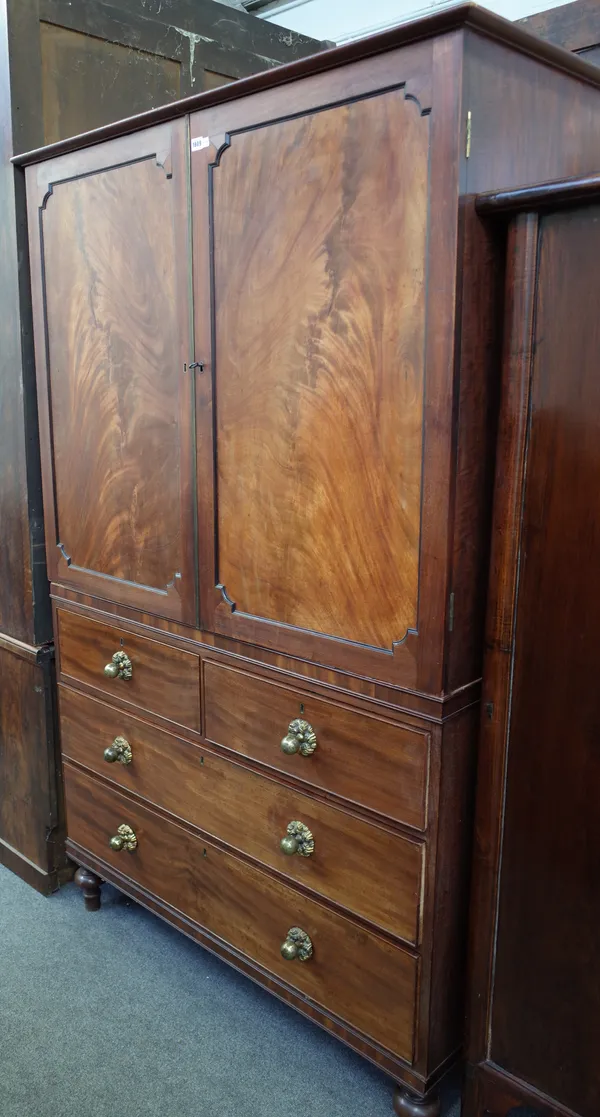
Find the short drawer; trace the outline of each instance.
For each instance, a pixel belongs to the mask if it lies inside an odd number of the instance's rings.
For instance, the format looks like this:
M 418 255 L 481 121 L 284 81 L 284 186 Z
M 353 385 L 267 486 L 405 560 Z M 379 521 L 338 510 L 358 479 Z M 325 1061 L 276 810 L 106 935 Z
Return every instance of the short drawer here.
M 399 726 L 384 718 L 361 712 L 213 662 L 204 662 L 204 683 L 205 734 L 207 739 L 256 759 L 307 783 L 324 789 L 418 829 L 425 828 L 429 735 L 422 730 Z M 298 719 L 307 722 L 314 732 L 314 751 L 304 755 L 302 750 L 287 756 L 281 749 L 282 738 L 289 736 L 289 726 Z
M 406 1061 L 412 1061 L 418 960 L 410 952 L 354 925 L 349 919 L 304 896 L 255 867 L 212 845 L 66 764 L 65 773 L 68 831 L 70 839 L 250 958 L 288 984 Z M 314 951 L 308 960 L 284 960 L 279 950 L 290 929 L 298 927 L 308 934 Z M 112 850 L 108 842 L 122 824 L 132 827 L 138 842 L 133 852 Z
M 238 849 L 412 944 L 418 941 L 424 845 L 383 829 L 263 776 L 82 695 L 60 687 L 61 735 L 63 755 L 93 770 Z M 311 834 L 314 848 L 299 834 L 299 852 L 286 855 L 280 845 L 290 822 L 301 822 Z M 126 741 L 115 749 L 131 749 L 130 763 L 104 759 L 104 750 L 116 740 Z
M 100 690 L 111 699 L 116 698 L 146 709 L 195 731 L 200 731 L 199 658 L 195 655 L 109 625 L 92 620 L 59 608 L 57 615 L 60 675 L 62 679 L 71 678 Z M 113 654 L 124 651 L 131 662 L 132 672 L 130 678 L 108 678 L 103 668 L 112 662 Z

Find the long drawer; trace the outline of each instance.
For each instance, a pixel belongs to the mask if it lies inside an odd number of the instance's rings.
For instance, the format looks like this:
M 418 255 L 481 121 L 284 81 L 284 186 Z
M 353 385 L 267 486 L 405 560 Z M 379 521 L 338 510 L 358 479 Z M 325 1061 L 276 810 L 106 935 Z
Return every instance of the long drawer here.
M 193 654 L 65 610 L 59 609 L 56 614 L 61 678 L 68 677 L 98 689 L 109 697 L 128 702 L 151 711 L 194 731 L 200 730 L 200 686 L 199 657 Z M 114 654 L 124 652 L 131 661 L 131 676 L 127 678 L 108 678 L 103 668 L 111 662 Z
M 425 828 L 429 743 L 429 735 L 422 730 L 395 724 L 387 719 L 352 709 L 213 662 L 205 662 L 203 666 L 205 733 L 208 740 L 257 759 L 273 768 L 419 829 Z M 307 722 L 314 734 L 301 742 L 296 753 L 285 755 L 280 742 L 287 737 L 285 748 L 293 748 L 297 720 Z
M 66 764 L 65 778 L 69 838 L 252 959 L 267 970 L 405 1060 L 412 1061 L 418 961 L 412 954 L 365 930 L 231 854 L 225 852 Z M 313 947 L 309 960 L 284 960 L 280 950 L 282 942 L 293 943 L 292 927 L 307 933 Z M 132 829 L 138 842 L 134 851 L 115 852 L 108 843 L 124 823 Z
M 60 687 L 61 733 L 63 754 L 158 805 L 369 920 L 411 944 L 418 942 L 420 905 L 424 855 L 423 844 L 395 834 L 263 776 L 74 691 Z M 280 846 L 291 822 L 301 822 L 310 832 L 314 847 L 311 853 L 300 832 L 298 852 L 285 855 Z M 119 737 L 131 748 L 131 762 L 105 761 L 103 752 Z

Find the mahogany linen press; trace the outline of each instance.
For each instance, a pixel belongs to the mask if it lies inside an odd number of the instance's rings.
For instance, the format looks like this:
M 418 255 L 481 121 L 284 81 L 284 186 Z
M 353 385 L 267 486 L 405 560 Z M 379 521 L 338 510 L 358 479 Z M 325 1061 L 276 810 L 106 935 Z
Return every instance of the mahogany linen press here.
M 100 880 L 111 881 L 393 1075 L 396 1114 L 437 1117 L 436 1084 L 460 1053 L 473 782 L 478 722 L 499 357 L 503 245 L 474 212 L 475 193 L 594 169 L 600 156 L 600 73 L 585 62 L 467 4 L 25 156 L 47 542 L 57 648 L 69 851 L 89 908 L 98 908 Z

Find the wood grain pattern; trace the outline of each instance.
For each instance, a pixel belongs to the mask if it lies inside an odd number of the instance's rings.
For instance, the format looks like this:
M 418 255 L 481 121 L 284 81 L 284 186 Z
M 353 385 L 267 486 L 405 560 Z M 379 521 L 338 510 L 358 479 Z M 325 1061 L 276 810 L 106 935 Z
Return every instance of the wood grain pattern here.
M 74 680 L 102 692 L 113 701 L 131 704 L 150 710 L 192 730 L 200 730 L 200 689 L 198 656 L 185 651 L 180 651 L 146 638 L 135 636 L 125 630 L 92 621 L 61 609 L 56 614 L 56 625 L 60 675 L 63 680 Z M 103 673 L 104 666 L 111 661 L 113 653 L 120 650 L 124 650 L 131 660 L 133 672 L 131 679 L 109 679 Z
M 429 736 L 426 732 L 369 715 L 288 687 L 210 662 L 203 664 L 205 736 L 208 740 L 254 758 L 305 783 L 323 788 L 342 798 L 359 803 L 393 819 L 423 830 L 425 826 L 429 746 Z M 317 737 L 317 749 L 310 757 L 284 755 L 279 745 L 292 720 L 300 717 L 311 723 Z
M 64 755 L 192 824 L 370 921 L 412 944 L 418 942 L 423 852 L 421 845 L 361 820 L 232 763 L 207 750 L 174 738 L 136 719 L 61 687 L 61 741 Z M 279 848 L 289 822 L 299 818 L 314 835 L 315 849 L 311 857 L 286 856 Z M 132 764 L 106 763 L 102 754 L 117 736 L 124 736 L 132 748 Z
M 218 576 L 238 610 L 274 621 L 387 649 L 416 626 L 419 558 L 429 123 L 401 90 L 236 136 L 214 172 L 214 231 L 216 332 L 216 399 L 219 539 Z M 384 151 L 385 174 L 372 157 L 373 148 Z
M 93 780 L 67 765 L 65 771 L 69 833 L 72 839 L 141 884 L 320 1005 L 324 1005 L 409 1063 L 412 1058 L 417 961 L 411 954 L 366 931 L 238 859 Z M 315 953 L 308 963 L 283 961 L 279 946 L 292 926 L 301 926 L 311 937 Z M 113 853 L 107 842 L 123 821 L 132 826 L 139 840 L 135 853 Z
M 58 541 L 75 568 L 163 591 L 183 574 L 186 544 L 182 529 L 181 396 L 189 393 L 189 379 L 183 375 L 176 275 L 175 199 L 173 181 L 154 157 L 96 172 L 86 166 L 83 176 L 55 184 L 42 212 L 43 250 Z M 188 397 L 187 422 L 191 423 Z

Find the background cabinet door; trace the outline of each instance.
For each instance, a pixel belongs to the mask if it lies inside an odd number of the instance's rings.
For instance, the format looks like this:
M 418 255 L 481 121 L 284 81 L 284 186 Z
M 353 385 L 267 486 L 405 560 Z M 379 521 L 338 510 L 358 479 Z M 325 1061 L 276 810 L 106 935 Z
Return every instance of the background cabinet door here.
M 46 461 L 44 494 L 50 579 L 111 600 L 191 623 L 196 620 L 192 447 L 192 382 L 186 367 L 189 357 L 186 121 L 180 121 L 56 159 L 29 170 L 28 187 L 42 447 Z
M 201 252 L 212 258 L 213 352 L 212 434 L 208 425 L 209 400 L 200 415 L 201 495 L 208 488 L 210 464 L 202 448 L 214 436 L 216 556 L 213 561 L 211 523 L 205 518 L 203 580 L 213 585 L 202 604 L 202 624 L 210 629 L 313 658 L 319 642 L 324 661 L 338 666 L 349 648 L 387 654 L 417 628 L 422 490 L 425 321 L 429 150 L 429 117 L 404 87 L 212 139 L 191 159 L 199 279 Z M 207 190 L 209 235 L 201 230 Z

